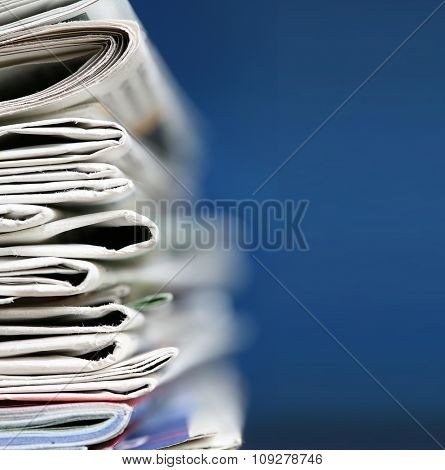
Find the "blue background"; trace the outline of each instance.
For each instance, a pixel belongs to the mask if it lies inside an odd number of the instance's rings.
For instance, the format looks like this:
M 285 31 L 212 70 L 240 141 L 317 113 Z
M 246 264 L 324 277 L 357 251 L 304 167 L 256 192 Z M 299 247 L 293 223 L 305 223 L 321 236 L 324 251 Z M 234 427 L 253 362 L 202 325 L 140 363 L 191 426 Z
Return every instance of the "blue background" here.
M 256 195 L 256 199 L 307 199 L 311 202 L 302 226 L 311 249 L 307 252 L 259 252 L 254 253 L 395 398 L 391 397 L 251 258 L 252 279 L 237 299 L 239 308 L 253 313 L 260 329 L 254 346 L 241 357 L 241 365 L 250 385 L 250 402 L 245 436 L 247 448 L 438 448 L 436 440 L 445 444 L 444 342 L 445 330 L 445 202 L 444 175 L 445 61 L 445 6 L 382 68 L 289 163 Z M 251 198 L 256 187 L 358 86 L 433 10 L 440 1 L 252 0 L 165 0 L 161 2 L 138 0 L 131 2 L 177 79 L 211 126 L 204 194 L 212 198 Z

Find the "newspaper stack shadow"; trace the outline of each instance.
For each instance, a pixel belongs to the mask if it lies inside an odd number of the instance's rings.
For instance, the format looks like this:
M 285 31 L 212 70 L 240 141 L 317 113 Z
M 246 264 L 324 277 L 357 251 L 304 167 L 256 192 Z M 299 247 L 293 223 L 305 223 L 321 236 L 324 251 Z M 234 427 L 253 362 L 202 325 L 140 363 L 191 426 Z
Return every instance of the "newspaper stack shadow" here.
M 239 344 L 240 334 L 227 290 L 236 269 L 225 253 L 172 252 L 156 250 L 161 235 L 155 222 L 137 211 L 138 202 L 178 198 L 194 181 L 196 142 L 184 104 L 126 0 L 54 0 L 49 11 L 46 1 L 16 0 L 0 8 L 0 282 L 0 449 L 83 449 L 234 448 L 240 446 L 243 409 L 239 378 L 231 366 L 220 361 Z

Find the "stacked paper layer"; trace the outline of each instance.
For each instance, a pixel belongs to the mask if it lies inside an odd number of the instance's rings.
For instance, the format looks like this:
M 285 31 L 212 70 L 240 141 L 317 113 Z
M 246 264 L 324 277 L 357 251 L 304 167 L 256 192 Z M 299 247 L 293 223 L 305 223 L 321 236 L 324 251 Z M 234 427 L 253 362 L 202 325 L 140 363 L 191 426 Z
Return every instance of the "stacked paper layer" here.
M 133 448 L 232 448 L 241 445 L 242 405 L 238 377 L 229 366 L 216 363 L 236 346 L 239 334 L 226 288 L 233 269 L 225 253 L 174 253 L 156 249 L 161 236 L 157 223 L 138 211 L 139 203 L 179 197 L 194 180 L 196 141 L 185 106 L 127 1 L 120 0 L 9 0 L 0 4 L 0 448 L 38 449 Z

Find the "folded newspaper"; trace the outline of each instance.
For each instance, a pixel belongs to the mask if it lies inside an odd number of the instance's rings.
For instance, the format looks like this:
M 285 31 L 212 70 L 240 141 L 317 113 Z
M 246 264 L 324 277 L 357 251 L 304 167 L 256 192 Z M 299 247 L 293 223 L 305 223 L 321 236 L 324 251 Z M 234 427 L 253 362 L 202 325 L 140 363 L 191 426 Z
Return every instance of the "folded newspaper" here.
M 125 128 L 113 121 L 87 118 L 60 117 L 51 119 L 24 122 L 17 124 L 0 126 L 0 184 L 6 198 L 6 191 L 2 186 L 23 183 L 34 184 L 24 195 L 16 189 L 15 193 L 8 193 L 8 199 L 25 200 L 52 197 L 51 203 L 79 204 L 79 193 L 70 199 L 60 191 L 84 190 L 81 204 L 99 204 L 130 196 L 135 185 L 141 195 L 145 195 L 155 199 L 167 196 L 170 179 L 161 163 L 155 159 L 147 157 L 147 150 L 135 141 Z M 101 192 L 99 182 L 102 178 L 127 180 L 126 190 Z M 77 187 L 67 187 L 69 181 L 77 181 Z M 89 182 L 89 193 L 80 183 Z M 59 189 L 52 188 L 49 183 L 59 183 Z
M 112 20 L 72 21 L 50 26 L 27 27 L 22 18 L 13 22 L 13 27 L 4 28 L 0 50 L 0 72 L 4 78 L 4 85 L 0 92 L 0 118 L 16 122 L 28 116 L 43 117 L 53 114 L 66 115 L 66 110 L 80 105 L 84 110 L 74 115 L 81 117 L 89 116 L 108 117 L 123 124 L 138 138 L 150 143 L 160 157 L 175 160 L 176 155 L 189 156 L 197 146 L 190 128 L 190 120 L 184 110 L 183 102 L 158 56 L 141 27 L 134 19 L 134 14 L 124 15 L 132 21 Z M 125 0 L 112 1 L 96 0 L 94 14 L 74 16 L 73 20 L 90 17 L 109 18 L 114 15 L 112 6 L 128 4 Z M 46 22 L 54 22 L 58 20 L 48 14 Z
M 219 365 L 215 368 L 199 368 L 186 377 L 182 377 L 170 383 L 161 391 L 152 394 L 142 400 L 133 400 L 126 403 L 99 402 L 95 401 L 78 403 L 17 406 L 10 408 L 0 408 L 0 449 L 115 449 L 119 450 L 130 449 L 148 450 L 161 449 L 230 449 L 239 447 L 241 443 L 240 429 L 242 421 L 242 410 L 239 379 L 230 367 Z
M 218 249 L 202 253 L 193 248 L 176 251 L 171 242 L 173 224 L 162 224 L 170 215 L 141 213 L 154 202 L 182 197 L 196 184 L 195 159 L 198 148 L 193 113 L 173 82 L 127 0 L 0 0 L 0 449 L 86 449 L 233 448 L 241 445 L 242 399 L 239 380 L 230 367 L 215 365 L 240 345 L 243 333 L 234 317 L 228 291 L 241 271 L 231 254 Z
M 139 255 L 150 250 L 155 246 L 158 236 L 157 226 L 149 219 L 132 211 L 124 210 L 110 210 L 76 216 L 69 216 L 59 220 L 43 224 L 37 227 L 24 229 L 19 232 L 0 234 L 0 256 L 18 256 L 25 257 L 62 256 L 71 258 L 114 259 L 128 258 Z
M 100 402 L 92 403 L 77 403 L 55 404 L 35 406 L 20 406 L 9 408 L 0 408 L 0 449 L 43 449 L 47 448 L 60 449 L 67 448 L 80 449 L 112 439 L 122 433 L 128 424 L 131 416 L 132 408 L 125 404 Z
M 126 323 L 129 332 L 125 334 L 105 333 L 109 327 L 101 325 L 95 329 L 102 334 L 86 334 L 90 328 L 89 323 L 76 327 L 77 335 L 55 336 L 51 328 L 58 330 L 57 326 L 43 327 L 28 320 L 28 326 L 18 326 L 18 322 L 8 323 L 18 313 L 13 309 L 8 309 L 0 329 L 0 358 L 0 400 L 29 401 L 41 401 L 42 397 L 56 401 L 99 398 L 119 401 L 137 397 L 156 387 L 160 383 L 170 381 L 199 365 L 219 358 L 236 348 L 238 332 L 232 313 L 225 296 L 217 291 L 191 293 L 170 306 L 153 309 L 169 299 L 150 296 L 132 303 L 139 309 L 136 325 Z M 29 334 L 21 339 L 18 334 L 11 342 L 8 335 L 19 332 Z M 51 307 L 71 312 L 74 307 Z M 176 346 L 166 348 L 164 344 L 172 344 Z M 17 309 L 22 314 L 27 309 Z M 64 327 L 66 334 L 71 329 Z M 149 352 L 141 352 L 148 348 Z

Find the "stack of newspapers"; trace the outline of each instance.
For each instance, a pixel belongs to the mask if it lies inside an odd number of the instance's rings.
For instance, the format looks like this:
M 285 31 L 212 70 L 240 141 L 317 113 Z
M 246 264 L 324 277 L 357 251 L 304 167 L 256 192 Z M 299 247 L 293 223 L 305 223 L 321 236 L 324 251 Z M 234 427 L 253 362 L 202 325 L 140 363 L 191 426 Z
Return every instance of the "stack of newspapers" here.
M 199 147 L 187 108 L 127 0 L 2 0 L 0 10 L 0 449 L 185 449 L 237 448 L 241 443 L 243 412 L 240 382 L 235 370 L 224 358 L 237 347 L 239 334 L 228 292 L 237 263 L 218 248 L 203 253 L 192 246 L 184 250 L 173 250 L 167 240 L 175 235 L 162 230 L 159 212 L 149 213 L 158 201 L 189 197 L 195 182 L 196 151 Z

